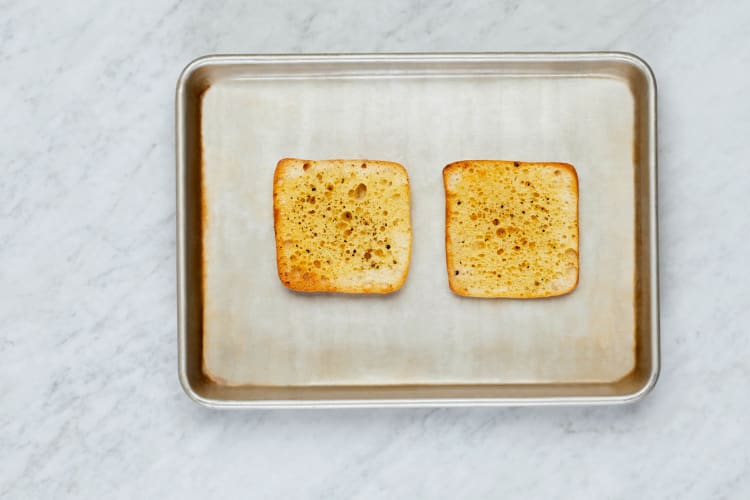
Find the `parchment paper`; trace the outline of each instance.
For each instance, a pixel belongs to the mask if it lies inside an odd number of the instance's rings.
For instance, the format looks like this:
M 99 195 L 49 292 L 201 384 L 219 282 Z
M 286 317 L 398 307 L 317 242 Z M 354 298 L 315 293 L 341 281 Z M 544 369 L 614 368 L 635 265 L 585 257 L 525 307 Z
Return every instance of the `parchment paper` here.
M 206 214 L 204 233 L 204 371 L 221 383 L 269 385 L 450 384 L 615 381 L 634 367 L 634 102 L 626 81 L 608 78 L 471 76 L 465 77 L 422 77 L 220 81 L 204 94 L 202 113 L 204 198 Z M 448 289 L 444 243 L 444 199 L 441 172 L 446 163 L 463 159 L 494 159 L 571 162 L 578 171 L 580 193 L 580 280 L 576 291 L 563 297 L 534 300 L 477 299 L 457 297 Z M 413 253 L 407 282 L 400 291 L 387 296 L 313 295 L 286 291 L 276 275 L 271 181 L 277 160 L 288 156 L 313 159 L 356 158 L 391 160 L 404 164 L 410 175 L 412 195 Z

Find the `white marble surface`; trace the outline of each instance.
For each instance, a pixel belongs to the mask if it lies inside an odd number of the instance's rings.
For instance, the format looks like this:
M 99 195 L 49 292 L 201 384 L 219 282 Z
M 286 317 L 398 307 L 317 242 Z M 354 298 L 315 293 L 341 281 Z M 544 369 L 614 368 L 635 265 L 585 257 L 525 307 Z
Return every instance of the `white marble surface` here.
M 228 1 L 53 2 L 12 0 L 0 3 L 0 60 L 2 64 L 0 179 L 0 497 L 5 498 L 388 498 L 750 498 L 750 265 L 750 220 L 748 216 L 750 139 L 750 4 L 741 1 L 577 2 L 369 2 L 250 2 Z M 630 50 L 644 57 L 655 69 L 659 86 L 659 128 L 663 370 L 655 391 L 640 404 L 628 407 L 416 410 L 217 412 L 196 407 L 182 392 L 176 377 L 173 92 L 177 74 L 190 59 L 205 53 L 385 51 L 486 51 L 491 50 Z

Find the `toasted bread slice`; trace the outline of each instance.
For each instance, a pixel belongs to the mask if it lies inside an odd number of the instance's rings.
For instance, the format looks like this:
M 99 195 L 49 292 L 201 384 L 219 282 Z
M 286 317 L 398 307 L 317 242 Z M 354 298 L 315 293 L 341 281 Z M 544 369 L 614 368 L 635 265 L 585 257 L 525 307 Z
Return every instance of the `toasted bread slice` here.
M 411 255 L 411 229 L 409 180 L 405 168 L 398 163 L 367 160 L 321 160 L 283 159 L 277 164 L 274 180 L 274 214 L 278 272 L 281 282 L 292 290 L 308 292 L 387 293 L 400 289 L 406 279 Z
M 450 288 L 459 295 L 475 297 L 539 298 L 567 294 L 577 286 L 579 273 L 578 244 L 578 180 L 574 167 L 565 163 L 534 163 L 483 160 L 455 162 L 445 167 L 443 173 L 446 201 L 446 254 Z

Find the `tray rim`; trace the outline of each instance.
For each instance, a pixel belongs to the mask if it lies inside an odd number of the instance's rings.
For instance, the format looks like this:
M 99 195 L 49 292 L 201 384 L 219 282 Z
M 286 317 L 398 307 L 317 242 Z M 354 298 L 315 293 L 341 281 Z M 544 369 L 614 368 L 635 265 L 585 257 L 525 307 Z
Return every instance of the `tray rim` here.
M 641 400 L 653 390 L 659 378 L 661 367 L 659 308 L 657 132 L 657 85 L 653 70 L 645 60 L 631 52 L 613 51 L 582 51 L 578 52 L 452 52 L 398 53 L 218 54 L 200 56 L 188 63 L 178 77 L 175 95 L 176 225 L 178 378 L 183 391 L 194 402 L 205 407 L 217 409 L 280 409 L 422 407 L 465 407 L 572 406 L 596 406 L 634 403 Z M 396 62 L 413 62 L 454 63 L 464 61 L 503 62 L 562 62 L 607 61 L 627 64 L 640 73 L 647 85 L 648 147 L 648 178 L 650 186 L 648 203 L 649 263 L 651 271 L 648 286 L 650 293 L 649 309 L 651 365 L 646 382 L 634 392 L 621 395 L 472 398 L 444 398 L 320 399 L 276 399 L 272 400 L 222 399 L 204 397 L 197 392 L 188 378 L 187 361 L 187 301 L 186 272 L 185 174 L 187 166 L 184 151 L 186 145 L 185 112 L 182 102 L 188 83 L 195 72 L 205 66 L 286 63 L 322 63 L 337 62 Z

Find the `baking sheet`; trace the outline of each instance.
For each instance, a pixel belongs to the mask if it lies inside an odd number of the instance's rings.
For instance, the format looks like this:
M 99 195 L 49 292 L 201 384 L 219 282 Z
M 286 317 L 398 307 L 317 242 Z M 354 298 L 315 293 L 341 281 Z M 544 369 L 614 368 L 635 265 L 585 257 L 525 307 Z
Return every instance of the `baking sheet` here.
M 658 375 L 658 314 L 656 274 L 654 87 L 651 75 L 641 60 L 623 54 L 495 54 L 489 55 L 343 56 L 220 56 L 195 62 L 185 70 L 178 86 L 178 204 L 181 380 L 191 398 L 212 406 L 261 406 L 387 404 L 506 404 L 627 401 L 644 395 Z M 459 159 L 497 159 L 568 162 L 575 166 L 579 175 L 580 282 L 570 295 L 540 300 L 476 299 L 459 297 L 449 291 L 445 266 L 442 166 Z M 412 195 L 413 251 L 408 281 L 400 291 L 384 296 L 301 294 L 284 289 L 276 276 L 271 182 L 276 161 L 286 156 L 315 159 L 358 158 L 392 160 L 404 164 L 410 175 Z

